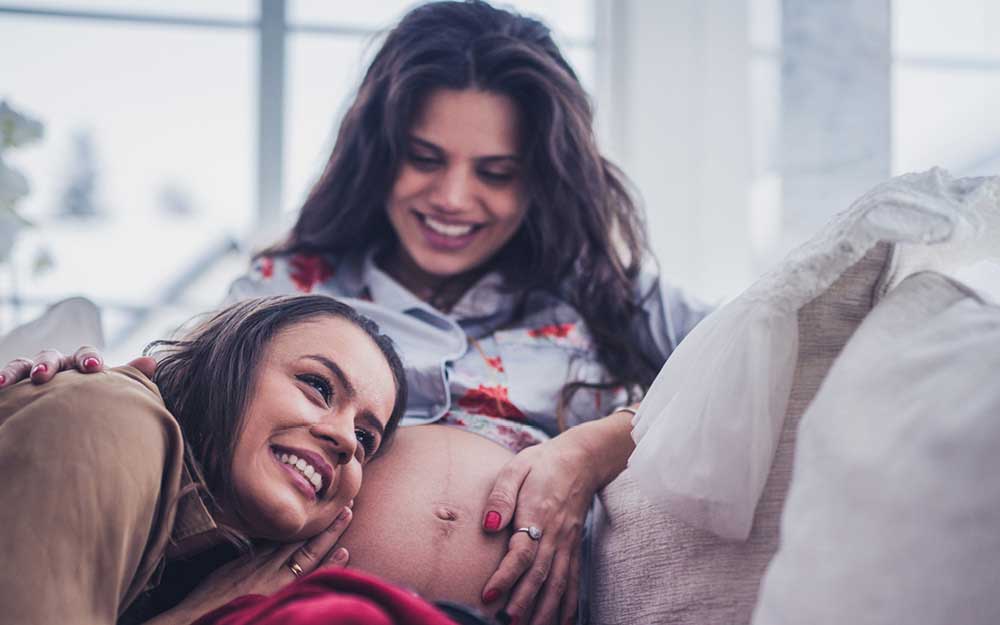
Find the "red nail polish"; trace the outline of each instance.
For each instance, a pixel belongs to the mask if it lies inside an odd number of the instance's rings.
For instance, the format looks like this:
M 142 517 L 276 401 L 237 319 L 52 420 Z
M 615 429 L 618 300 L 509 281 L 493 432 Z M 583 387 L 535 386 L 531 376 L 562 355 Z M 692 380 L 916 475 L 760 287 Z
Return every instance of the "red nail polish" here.
M 484 523 L 484 528 L 488 530 L 497 530 L 500 526 L 501 518 L 500 514 L 496 511 L 491 510 L 487 512 Z
M 36 373 L 46 373 L 48 369 L 47 365 L 45 364 L 39 364 L 34 367 L 34 368 L 31 373 L 33 374 Z
M 1 385 L 5 384 L 6 380 L 5 376 L 1 375 L 0 376 L 0 385 Z
M 87 369 L 96 369 L 100 364 L 97 358 L 91 357 L 87 357 L 83 362 L 83 366 Z
M 500 596 L 500 592 L 495 589 L 491 589 L 484 594 L 483 601 L 488 604 L 493 602 Z

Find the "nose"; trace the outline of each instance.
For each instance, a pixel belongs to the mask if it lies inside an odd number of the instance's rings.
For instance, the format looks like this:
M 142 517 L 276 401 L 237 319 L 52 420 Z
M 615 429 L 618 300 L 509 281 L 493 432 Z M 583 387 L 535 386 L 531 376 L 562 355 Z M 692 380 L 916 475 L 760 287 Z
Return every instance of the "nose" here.
M 473 173 L 459 163 L 448 165 L 441 173 L 434 190 L 431 200 L 438 209 L 447 212 L 458 212 L 469 207 L 474 196 L 474 189 L 475 181 Z
M 358 443 L 352 418 L 337 416 L 312 425 L 310 430 L 311 434 L 320 440 L 332 459 L 339 465 L 347 464 L 355 455 Z

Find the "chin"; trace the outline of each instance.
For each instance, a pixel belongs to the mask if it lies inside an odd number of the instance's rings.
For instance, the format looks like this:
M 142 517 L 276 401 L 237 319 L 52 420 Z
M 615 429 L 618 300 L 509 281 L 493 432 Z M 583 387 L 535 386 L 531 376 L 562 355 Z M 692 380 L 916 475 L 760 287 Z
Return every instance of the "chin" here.
M 475 259 L 458 258 L 451 256 L 438 253 L 432 253 L 425 255 L 417 260 L 417 264 L 420 269 L 428 274 L 440 279 L 447 279 L 459 276 L 472 270 L 481 265 L 483 261 Z

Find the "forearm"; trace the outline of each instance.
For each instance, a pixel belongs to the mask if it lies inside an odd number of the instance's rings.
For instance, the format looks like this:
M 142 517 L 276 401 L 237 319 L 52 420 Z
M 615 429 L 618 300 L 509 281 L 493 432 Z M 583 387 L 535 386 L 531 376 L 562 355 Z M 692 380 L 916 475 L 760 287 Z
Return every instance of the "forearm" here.
M 627 467 L 627 462 L 635 447 L 631 434 L 632 428 L 632 413 L 624 410 L 618 410 L 607 416 L 595 421 L 579 425 L 573 430 L 578 430 L 581 445 L 591 460 L 595 490 L 599 490 L 615 479 Z

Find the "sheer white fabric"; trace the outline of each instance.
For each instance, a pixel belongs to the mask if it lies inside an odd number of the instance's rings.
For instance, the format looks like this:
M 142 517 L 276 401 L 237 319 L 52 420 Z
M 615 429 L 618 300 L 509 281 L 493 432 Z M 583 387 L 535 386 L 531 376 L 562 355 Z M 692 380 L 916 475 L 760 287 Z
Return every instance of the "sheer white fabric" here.
M 894 178 L 871 190 L 732 302 L 719 309 L 697 325 L 668 360 L 645 397 L 634 420 L 633 437 L 638 445 L 628 463 L 641 491 L 666 512 L 683 521 L 727 539 L 745 540 L 752 526 L 755 508 L 768 476 L 782 426 L 796 362 L 798 339 L 797 310 L 821 293 L 880 240 L 902 244 L 895 262 L 894 283 L 921 269 L 955 270 L 978 260 L 1000 256 L 1000 177 L 954 179 L 941 169 Z

